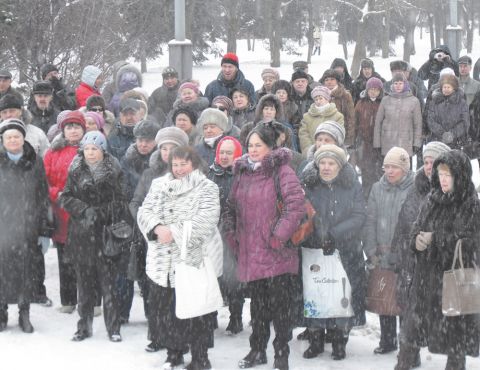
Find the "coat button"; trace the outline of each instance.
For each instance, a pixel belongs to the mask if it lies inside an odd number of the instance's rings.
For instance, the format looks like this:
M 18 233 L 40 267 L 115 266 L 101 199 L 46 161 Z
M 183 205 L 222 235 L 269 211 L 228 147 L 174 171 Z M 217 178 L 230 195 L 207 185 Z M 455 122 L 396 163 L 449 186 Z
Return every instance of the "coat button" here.
M 169 192 L 172 192 L 174 190 L 171 188 L 169 188 Z
M 169 209 L 169 212 L 172 213 L 173 213 L 173 209 Z
M 169 254 L 171 254 L 171 251 L 169 250 L 166 252 Z

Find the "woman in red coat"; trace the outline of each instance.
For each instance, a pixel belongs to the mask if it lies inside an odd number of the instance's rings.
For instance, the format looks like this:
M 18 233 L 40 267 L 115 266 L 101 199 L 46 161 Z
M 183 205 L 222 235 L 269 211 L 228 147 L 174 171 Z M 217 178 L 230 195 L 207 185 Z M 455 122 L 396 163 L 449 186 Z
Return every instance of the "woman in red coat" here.
M 75 92 L 77 104 L 77 109 L 86 106 L 86 102 L 89 97 L 93 95 L 97 95 L 100 96 L 100 88 L 103 82 L 101 74 L 103 73 L 99 68 L 92 65 L 88 65 L 83 69 L 81 77 L 81 81 Z
M 67 235 L 67 229 L 69 218 L 69 214 L 62 208 L 58 206 L 57 201 L 60 192 L 62 192 L 67 181 L 68 171 L 70 165 L 77 153 L 79 147 L 79 143 L 83 136 L 86 130 L 85 120 L 83 114 L 78 111 L 72 111 L 67 114 L 60 123 L 62 133 L 53 140 L 52 145 L 45 155 L 44 160 L 44 164 L 49 187 L 49 195 L 56 220 L 56 227 L 52 238 L 57 249 L 59 268 L 61 307 L 59 310 L 64 313 L 72 313 L 77 303 L 76 275 L 72 264 L 66 259 L 64 254 Z

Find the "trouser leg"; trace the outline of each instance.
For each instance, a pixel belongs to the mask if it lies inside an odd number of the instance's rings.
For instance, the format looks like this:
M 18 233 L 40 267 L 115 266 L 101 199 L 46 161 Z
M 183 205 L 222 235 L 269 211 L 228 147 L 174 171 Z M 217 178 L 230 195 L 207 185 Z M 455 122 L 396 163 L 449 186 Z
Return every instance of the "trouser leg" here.
M 252 350 L 261 351 L 265 351 L 270 335 L 270 323 L 271 319 L 270 314 L 268 284 L 268 279 L 263 279 L 255 281 L 249 283 L 249 289 L 251 296 L 251 302 L 250 307 L 251 313 L 252 333 L 250 337 L 250 346 Z
M 59 271 L 60 295 L 61 302 L 62 306 L 73 306 L 77 304 L 77 286 L 75 269 L 73 264 L 68 261 L 65 257 L 65 245 L 60 243 L 55 243 L 57 252 Z
M 104 319 L 107 331 L 109 335 L 115 334 L 120 332 L 120 303 L 115 283 L 118 281 L 119 271 L 118 265 L 114 260 L 103 257 L 97 261 L 98 265 L 103 302 Z

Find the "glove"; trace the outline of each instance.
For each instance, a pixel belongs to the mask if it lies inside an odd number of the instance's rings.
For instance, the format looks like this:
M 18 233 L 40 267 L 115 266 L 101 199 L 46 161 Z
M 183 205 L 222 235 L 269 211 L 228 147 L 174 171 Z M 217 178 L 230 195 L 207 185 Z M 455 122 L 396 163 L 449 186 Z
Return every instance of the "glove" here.
M 418 251 L 423 251 L 430 245 L 432 241 L 432 237 L 433 233 L 431 232 L 426 232 L 420 231 L 416 238 L 415 246 Z
M 45 237 L 41 236 L 39 237 L 38 238 L 38 242 L 37 242 L 39 247 L 41 247 L 43 255 L 44 254 L 46 254 L 50 245 L 50 238 Z
M 94 224 L 97 219 L 97 214 L 94 208 L 92 207 L 88 207 L 84 212 L 84 222 L 86 227 L 88 228 L 94 225 Z
M 442 141 L 446 144 L 450 144 L 452 143 L 454 139 L 454 134 L 449 131 L 447 131 L 443 133 L 442 137 Z

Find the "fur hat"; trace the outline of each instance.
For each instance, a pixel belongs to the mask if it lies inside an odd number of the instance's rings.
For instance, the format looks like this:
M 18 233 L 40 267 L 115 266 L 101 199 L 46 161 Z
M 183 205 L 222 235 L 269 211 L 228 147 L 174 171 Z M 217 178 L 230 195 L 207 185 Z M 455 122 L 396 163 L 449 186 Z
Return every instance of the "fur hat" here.
M 38 94 L 52 95 L 53 93 L 53 89 L 52 84 L 48 81 L 42 81 L 44 80 L 35 82 L 34 87 L 33 85 L 32 93 L 33 95 Z
M 105 120 L 102 114 L 92 111 L 87 111 L 84 115 L 86 116 L 84 117 L 89 117 L 93 119 L 96 124 L 98 130 L 103 130 L 103 129 L 105 125 Z
M 232 141 L 234 145 L 234 150 L 233 157 L 234 155 L 234 160 L 242 156 L 243 150 L 241 144 L 236 138 L 229 136 L 225 136 L 217 143 L 215 161 L 217 164 L 221 161 L 219 160 L 221 145 L 226 141 Z
M 292 82 L 298 79 L 304 79 L 308 80 L 309 77 L 307 73 L 306 73 L 302 70 L 296 70 L 292 75 L 291 80 Z
M 325 133 L 329 135 L 336 141 L 336 145 L 343 146 L 345 138 L 345 128 L 341 125 L 335 121 L 327 120 L 319 125 L 316 130 L 314 137 L 316 138 L 319 133 Z
M 74 111 L 71 111 L 67 113 L 59 125 L 60 130 L 64 130 L 65 126 L 70 123 L 76 124 L 80 125 L 83 129 L 85 132 L 86 130 L 86 124 L 84 114 L 77 110 Z
M 222 66 L 225 63 L 231 64 L 239 68 L 239 61 L 238 56 L 234 53 L 228 52 L 230 53 L 226 53 L 222 58 L 221 63 Z
M 200 93 L 200 91 L 198 87 L 195 83 L 189 82 L 185 82 L 181 84 L 178 91 L 180 93 L 183 89 L 187 88 L 193 90 L 198 96 Z
M 229 126 L 228 125 L 228 118 L 220 110 L 213 108 L 208 108 L 203 110 L 198 120 L 198 128 L 202 133 L 204 124 L 214 124 L 224 132 L 228 131 Z
M 144 138 L 154 140 L 157 134 L 160 129 L 160 125 L 157 122 L 149 120 L 143 120 L 133 127 L 133 134 L 135 138 Z
M 370 68 L 374 69 L 374 64 L 372 60 L 368 58 L 364 58 L 366 59 L 361 60 L 361 68 Z
M 266 68 L 262 71 L 261 75 L 262 79 L 266 78 L 267 76 L 272 77 L 275 81 L 279 80 L 279 72 L 272 68 Z
M 383 165 L 392 165 L 401 168 L 407 174 L 410 169 L 410 158 L 407 151 L 405 149 L 398 147 L 392 147 L 387 153 L 384 158 Z
M 397 61 L 392 61 L 390 64 L 390 70 L 393 71 L 395 70 L 406 71 L 408 70 L 408 63 L 402 60 L 395 60 Z
M 98 95 L 92 95 L 87 99 L 86 104 L 86 108 L 87 110 L 91 110 L 92 107 L 96 107 L 98 106 L 102 107 L 105 112 L 106 106 L 106 105 L 105 101 L 103 97 Z
M 325 98 L 326 100 L 330 102 L 331 100 L 331 93 L 329 89 L 327 87 L 323 86 L 317 86 L 312 90 L 311 95 L 312 99 L 316 100 L 314 99 L 318 96 L 321 96 Z
M 332 69 L 327 69 L 323 74 L 320 80 L 320 81 L 323 85 L 325 81 L 325 79 L 329 78 L 333 78 L 337 80 L 337 82 L 340 82 L 341 78 L 341 77 L 339 74 L 339 73 Z
M 382 90 L 383 90 L 383 83 L 379 78 L 375 77 L 372 77 L 368 79 L 366 83 L 366 90 L 368 90 L 372 88 L 376 88 Z
M 196 112 L 194 111 L 190 108 L 186 106 L 179 106 L 174 112 L 172 116 L 172 120 L 174 125 L 177 117 L 179 114 L 183 114 L 187 115 L 190 119 L 190 120 L 193 126 L 197 124 L 197 120 L 198 118 Z
M 4 132 L 11 129 L 15 129 L 21 132 L 25 139 L 26 133 L 25 125 L 23 121 L 19 119 L 12 118 L 4 121 L 0 123 L 0 136 L 2 136 Z
M 23 107 L 23 99 L 17 95 L 15 94 L 5 94 L 0 100 L 0 111 L 11 108 L 20 109 L 24 108 Z
M 234 107 L 233 104 L 232 100 L 226 96 L 220 95 L 218 96 L 216 96 L 212 101 L 211 107 L 215 108 L 217 104 L 219 104 L 223 106 L 227 109 L 227 113 L 230 115 Z
M 40 69 L 42 80 L 46 80 L 45 79 L 48 74 L 49 73 L 54 71 L 58 72 L 59 71 L 57 67 L 55 65 L 46 63 L 48 64 L 46 64 L 42 65 Z
M 160 148 L 162 144 L 170 143 L 175 145 L 179 147 L 182 146 L 189 146 L 189 137 L 184 131 L 177 127 L 172 126 L 170 127 L 166 127 L 159 130 L 155 138 L 158 148 Z
M 99 77 L 102 72 L 98 67 L 92 65 L 88 65 L 83 69 L 81 77 L 81 82 L 82 82 L 90 86 L 90 87 L 94 87 L 96 79 Z
M 274 94 L 279 90 L 285 90 L 287 93 L 289 100 L 291 97 L 292 93 L 292 89 L 291 85 L 288 81 L 284 80 L 279 80 L 275 82 L 272 87 L 272 93 L 274 93 Z
M 107 141 L 104 135 L 99 131 L 88 131 L 83 137 L 80 143 L 80 145 L 82 150 L 84 149 L 85 145 L 92 144 L 103 150 L 105 153 L 107 150 Z
M 325 144 L 316 150 L 314 156 L 314 162 L 317 167 L 319 167 L 320 160 L 324 158 L 331 158 L 335 160 L 341 169 L 347 162 L 347 156 L 345 150 L 336 145 L 330 144 Z
M 459 86 L 459 83 L 457 77 L 454 75 L 444 75 L 440 78 L 439 83 L 442 88 L 444 84 L 448 84 L 452 86 L 455 89 L 453 90 L 458 90 Z
M 451 150 L 451 148 L 447 145 L 441 142 L 436 141 L 432 141 L 425 145 L 423 149 L 423 157 L 430 157 L 434 159 L 435 160 L 436 159 L 442 154 Z

